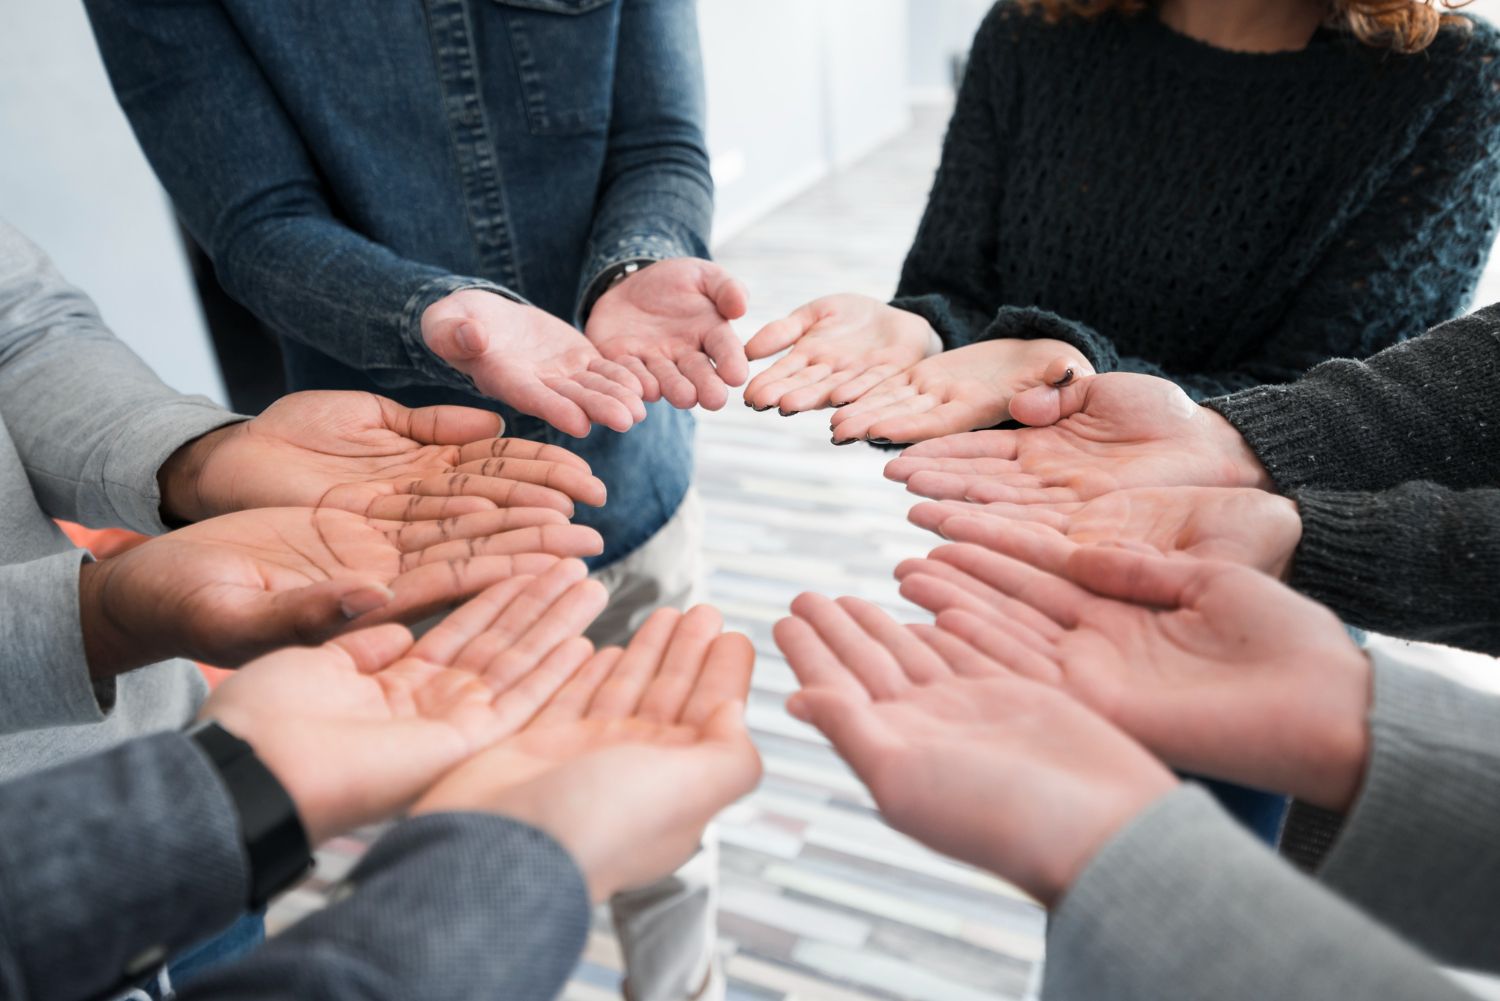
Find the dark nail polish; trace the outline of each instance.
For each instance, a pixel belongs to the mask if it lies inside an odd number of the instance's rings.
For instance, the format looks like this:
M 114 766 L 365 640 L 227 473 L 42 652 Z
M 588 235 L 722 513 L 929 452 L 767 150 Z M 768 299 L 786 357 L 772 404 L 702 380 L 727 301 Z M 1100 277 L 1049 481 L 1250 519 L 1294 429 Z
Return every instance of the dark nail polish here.
M 860 440 L 855 438 L 840 440 L 835 437 L 831 437 L 832 444 L 836 446 L 841 446 L 851 444 Z
M 747 399 L 743 400 L 745 406 L 748 408 L 754 409 L 754 404 Z
M 794 411 L 790 411 L 780 410 L 778 407 L 778 412 L 780 416 L 785 417 L 789 417 L 795 415 L 800 412 Z
M 767 410 L 771 409 L 771 405 L 768 405 L 764 407 L 755 407 L 756 412 L 763 412 Z
M 887 445 L 892 443 L 890 439 L 881 437 L 868 437 L 866 440 L 874 444 Z
M 1054 388 L 1060 388 L 1070 383 L 1073 379 L 1075 374 L 1073 368 L 1068 368 L 1061 379 L 1053 383 Z

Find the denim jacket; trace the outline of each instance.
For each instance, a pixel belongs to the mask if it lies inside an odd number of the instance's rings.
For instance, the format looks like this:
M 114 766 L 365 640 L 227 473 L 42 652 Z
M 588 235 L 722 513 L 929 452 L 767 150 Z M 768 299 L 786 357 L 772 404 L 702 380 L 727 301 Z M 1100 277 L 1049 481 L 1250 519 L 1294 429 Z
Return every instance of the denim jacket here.
M 651 536 L 675 511 L 691 478 L 692 416 L 657 403 L 645 422 L 623 435 L 598 427 L 581 442 L 478 394 L 471 381 L 432 353 L 421 340 L 420 319 L 426 306 L 459 289 L 484 288 L 530 303 L 574 323 L 592 284 L 621 261 L 706 255 L 713 197 L 703 133 L 704 97 L 693 0 L 198 0 L 85 0 L 106 67 L 135 133 L 189 229 L 209 252 L 223 287 L 282 336 L 290 388 L 368 389 L 412 405 L 444 403 L 487 406 L 506 416 L 509 433 L 564 445 L 583 455 L 610 489 L 607 509 L 580 509 L 578 520 L 601 530 L 607 544 L 598 566 L 623 557 Z

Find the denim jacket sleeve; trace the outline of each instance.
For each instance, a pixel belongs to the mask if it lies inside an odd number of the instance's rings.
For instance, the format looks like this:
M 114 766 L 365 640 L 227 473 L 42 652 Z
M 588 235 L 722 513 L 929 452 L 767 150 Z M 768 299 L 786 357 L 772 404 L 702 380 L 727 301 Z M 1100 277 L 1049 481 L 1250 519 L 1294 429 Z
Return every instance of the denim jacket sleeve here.
M 713 189 L 704 134 L 705 108 L 704 84 L 694 0 L 622 0 L 608 150 L 579 287 L 578 308 L 598 297 L 595 285 L 615 264 L 633 260 L 660 260 L 676 257 L 708 258 L 713 209 Z M 580 327 L 588 317 L 579 314 Z
M 86 7 L 114 89 L 147 156 L 190 231 L 209 252 L 223 287 L 273 328 L 369 374 L 381 386 L 432 384 L 473 391 L 473 383 L 428 349 L 419 332 L 424 308 L 456 290 L 482 287 L 518 301 L 525 300 L 497 284 L 408 260 L 354 231 L 338 218 L 309 150 L 224 7 L 216 0 L 161 5 L 144 0 L 86 0 Z M 245 136 L 254 135 L 253 155 L 247 155 Z M 397 336 L 369 336 L 387 330 Z

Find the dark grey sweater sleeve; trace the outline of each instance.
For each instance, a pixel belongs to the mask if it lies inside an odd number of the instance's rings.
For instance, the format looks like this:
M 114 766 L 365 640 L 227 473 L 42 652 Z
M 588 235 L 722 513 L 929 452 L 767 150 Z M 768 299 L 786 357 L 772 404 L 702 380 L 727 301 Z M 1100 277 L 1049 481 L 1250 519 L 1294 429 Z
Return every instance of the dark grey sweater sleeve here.
M 145 972 L 162 959 L 230 925 L 241 914 L 248 895 L 248 866 L 242 847 L 237 813 L 211 764 L 191 740 L 175 732 L 135 740 L 109 751 L 0 785 L 0 997 L 68 1001 L 96 996 L 121 982 L 127 973 Z
M 1424 335 L 1383 350 L 1363 362 L 1337 358 L 1317 366 L 1296 384 L 1265 386 L 1204 402 L 1238 428 L 1283 494 L 1298 488 L 1369 491 L 1387 490 L 1411 480 L 1427 480 L 1452 489 L 1500 486 L 1500 308 L 1499 304 L 1435 327 Z
M 1291 586 L 1327 605 L 1352 625 L 1393 635 L 1500 655 L 1500 489 L 1453 490 L 1426 482 L 1414 482 L 1383 492 L 1350 492 L 1306 489 L 1293 491 L 1302 522 L 1302 538 L 1294 557 Z
M 1043 1001 L 1260 1001 L 1271 998 L 1317 1001 L 1458 1001 L 1471 997 L 1436 970 L 1422 954 L 1333 893 L 1301 875 L 1237 825 L 1201 788 L 1189 785 L 1156 803 L 1107 844 L 1085 869 L 1050 918 Z
M 296 997 L 308 1001 L 342 999 L 454 1001 L 503 998 L 507 1001 L 551 1001 L 563 987 L 585 943 L 590 915 L 589 898 L 582 876 L 564 849 L 541 831 L 503 817 L 459 813 L 430 815 L 404 822 L 378 842 L 349 877 L 352 893 L 330 908 L 309 917 L 240 962 L 195 979 L 180 996 L 183 1001 Z

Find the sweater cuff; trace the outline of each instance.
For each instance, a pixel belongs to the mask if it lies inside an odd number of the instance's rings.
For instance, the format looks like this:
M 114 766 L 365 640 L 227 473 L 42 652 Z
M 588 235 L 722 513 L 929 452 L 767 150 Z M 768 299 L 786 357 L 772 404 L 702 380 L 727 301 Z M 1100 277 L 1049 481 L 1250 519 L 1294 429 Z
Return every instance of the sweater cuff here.
M 114 707 L 115 689 L 113 679 L 97 685 L 91 680 L 80 627 L 79 566 L 91 556 L 84 549 L 74 549 L 31 562 L 0 566 L 0 649 L 5 650 L 5 669 L 0 672 L 0 735 L 45 728 L 101 723 Z
M 216 429 L 249 419 L 229 412 L 201 395 L 175 398 L 137 413 L 113 440 L 103 461 L 98 493 L 111 508 L 110 512 L 80 512 L 80 519 L 86 524 L 118 525 L 146 535 L 159 535 L 169 530 L 160 517 L 161 496 L 157 475 L 160 468 L 181 446 Z
M 505 287 L 484 279 L 451 275 L 445 275 L 426 282 L 413 293 L 403 308 L 398 326 L 402 348 L 410 366 L 428 384 L 460 390 L 483 397 L 470 377 L 460 372 L 428 347 L 422 335 L 421 322 L 426 309 L 438 301 L 456 292 L 474 289 L 486 290 L 522 305 L 533 306 L 527 299 Z M 396 373 L 377 365 L 367 365 L 366 371 L 373 381 L 384 387 L 393 388 L 409 385 L 411 380 L 404 373 Z
M 1310 437 L 1322 433 L 1318 421 L 1312 419 L 1316 411 L 1304 405 L 1305 395 L 1288 393 L 1288 385 L 1269 385 L 1201 401 L 1201 405 L 1217 412 L 1233 425 L 1254 452 L 1281 493 L 1286 493 L 1305 483 L 1316 482 L 1319 470 L 1317 454 L 1321 449 Z
M 1330 607 L 1359 627 L 1378 628 L 1378 624 L 1362 620 L 1358 610 L 1372 606 L 1372 594 L 1383 594 L 1381 583 L 1394 554 L 1405 550 L 1411 524 L 1393 516 L 1391 497 L 1357 492 L 1299 490 L 1288 493 L 1297 504 L 1303 532 L 1294 555 L 1289 586 Z
M 1187 786 L 1156 802 L 1111 840 L 1091 861 L 1050 918 L 1043 999 L 1054 1001 L 1253 1001 L 1270 997 L 1462 997 L 1416 952 L 1281 861 L 1225 814 L 1202 788 Z
M 889 302 L 890 306 L 915 314 L 925 319 L 937 334 L 944 350 L 954 350 L 974 342 L 974 331 L 954 313 L 948 300 L 938 293 L 918 296 L 898 296 Z
M 1066 319 L 1054 313 L 1034 307 L 1002 306 L 985 329 L 975 338 L 975 342 L 1002 339 L 1054 339 L 1068 344 L 1081 352 L 1098 373 L 1112 372 L 1119 367 L 1119 356 L 1113 343 L 1086 324 Z
M 1374 703 L 1370 715 L 1371 753 L 1360 795 L 1319 874 L 1322 882 L 1454 965 L 1493 967 L 1500 954 L 1500 941 L 1495 934 L 1494 888 L 1500 879 L 1500 735 L 1500 697 L 1482 693 L 1425 670 L 1403 664 L 1386 652 L 1373 650 Z

